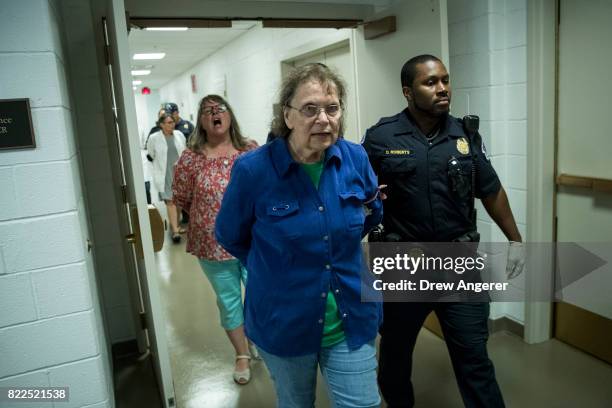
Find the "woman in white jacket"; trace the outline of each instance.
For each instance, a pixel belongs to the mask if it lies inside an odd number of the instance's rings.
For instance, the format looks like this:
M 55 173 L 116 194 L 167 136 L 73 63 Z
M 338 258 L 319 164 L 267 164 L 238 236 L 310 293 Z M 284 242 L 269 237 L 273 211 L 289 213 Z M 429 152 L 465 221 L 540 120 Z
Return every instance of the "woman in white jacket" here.
M 172 238 L 173 242 L 177 243 L 181 241 L 180 233 L 182 232 L 179 227 L 178 218 L 180 211 L 175 204 L 172 198 L 172 185 L 173 181 L 174 167 L 178 159 L 185 148 L 185 137 L 180 131 L 174 130 L 175 124 L 174 120 L 170 114 L 163 113 L 159 118 L 157 123 L 161 130 L 151 135 L 147 144 L 147 150 L 148 154 L 153 160 L 153 182 L 159 194 L 159 199 L 165 202 L 172 233 Z

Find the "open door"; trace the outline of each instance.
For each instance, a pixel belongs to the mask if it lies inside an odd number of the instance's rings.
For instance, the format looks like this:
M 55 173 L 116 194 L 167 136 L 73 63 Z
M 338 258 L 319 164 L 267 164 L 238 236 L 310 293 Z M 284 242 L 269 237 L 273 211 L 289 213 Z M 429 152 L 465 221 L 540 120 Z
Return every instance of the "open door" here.
M 127 223 L 126 245 L 130 245 L 132 276 L 136 282 L 133 286 L 139 289 L 136 294 L 142 307 L 140 316 L 147 335 L 147 345 L 151 354 L 162 400 L 165 407 L 175 407 L 175 398 L 170 361 L 165 333 L 164 317 L 159 292 L 153 242 L 142 167 L 135 107 L 131 86 L 130 61 L 124 0 L 107 0 L 106 5 L 107 12 L 102 24 L 106 43 L 107 67 L 113 106 L 113 113 L 122 171 L 124 199 Z

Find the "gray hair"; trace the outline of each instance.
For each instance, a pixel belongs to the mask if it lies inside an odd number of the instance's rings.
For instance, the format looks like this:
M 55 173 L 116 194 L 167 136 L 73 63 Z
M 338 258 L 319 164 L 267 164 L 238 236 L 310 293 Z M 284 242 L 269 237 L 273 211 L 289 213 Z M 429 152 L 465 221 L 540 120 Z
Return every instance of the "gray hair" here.
M 281 85 L 280 97 L 271 125 L 272 133 L 277 137 L 287 138 L 291 132 L 286 123 L 284 117 L 284 111 L 287 109 L 297 90 L 300 86 L 310 81 L 316 81 L 323 85 L 327 92 L 330 93 L 335 90 L 339 100 L 341 108 L 345 108 L 346 86 L 343 79 L 334 71 L 323 64 L 319 63 L 311 63 L 296 68 L 290 72 Z M 343 136 L 344 128 L 344 120 L 345 116 L 344 113 L 340 116 L 339 131 L 339 136 Z
M 161 128 L 161 124 L 164 123 L 167 118 L 173 119 L 172 120 L 174 123 L 175 121 L 175 120 L 170 113 L 168 113 L 164 112 L 164 113 L 159 114 L 157 122 L 156 121 L 157 126 L 160 126 Z

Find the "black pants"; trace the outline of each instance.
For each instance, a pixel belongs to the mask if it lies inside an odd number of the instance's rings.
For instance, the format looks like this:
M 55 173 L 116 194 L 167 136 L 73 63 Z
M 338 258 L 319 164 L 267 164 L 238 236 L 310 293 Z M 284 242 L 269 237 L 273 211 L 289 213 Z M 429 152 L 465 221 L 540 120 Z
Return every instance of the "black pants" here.
M 389 302 L 384 304 L 384 318 L 381 333 L 378 380 L 381 392 L 389 408 L 414 407 L 414 391 L 410 376 L 412 372 L 412 356 L 417 337 L 425 318 L 433 309 L 440 322 L 464 405 L 469 408 L 497 408 L 504 407 L 503 398 L 495 377 L 494 367 L 487 353 L 489 303 L 393 303 Z
M 151 199 L 150 186 L 150 181 L 145 181 L 145 189 L 146 193 L 147 203 L 150 204 L 152 203 Z

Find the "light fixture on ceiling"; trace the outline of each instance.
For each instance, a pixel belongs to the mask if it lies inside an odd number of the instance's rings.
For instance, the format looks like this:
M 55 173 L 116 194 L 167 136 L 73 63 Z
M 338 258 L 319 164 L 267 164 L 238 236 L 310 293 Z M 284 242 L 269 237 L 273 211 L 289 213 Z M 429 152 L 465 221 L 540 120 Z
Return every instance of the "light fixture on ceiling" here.
M 149 31 L 187 31 L 188 29 L 188 27 L 146 27 L 146 30 Z
M 166 54 L 164 53 L 138 53 L 133 55 L 133 59 L 136 60 L 157 60 L 162 59 L 164 58 Z
M 151 70 L 147 70 L 143 69 L 144 70 L 133 70 L 131 71 L 131 75 L 136 76 L 140 76 L 149 75 L 151 72 Z
M 138 85 L 142 84 L 142 81 L 140 80 L 133 80 L 132 84 L 134 85 Z

